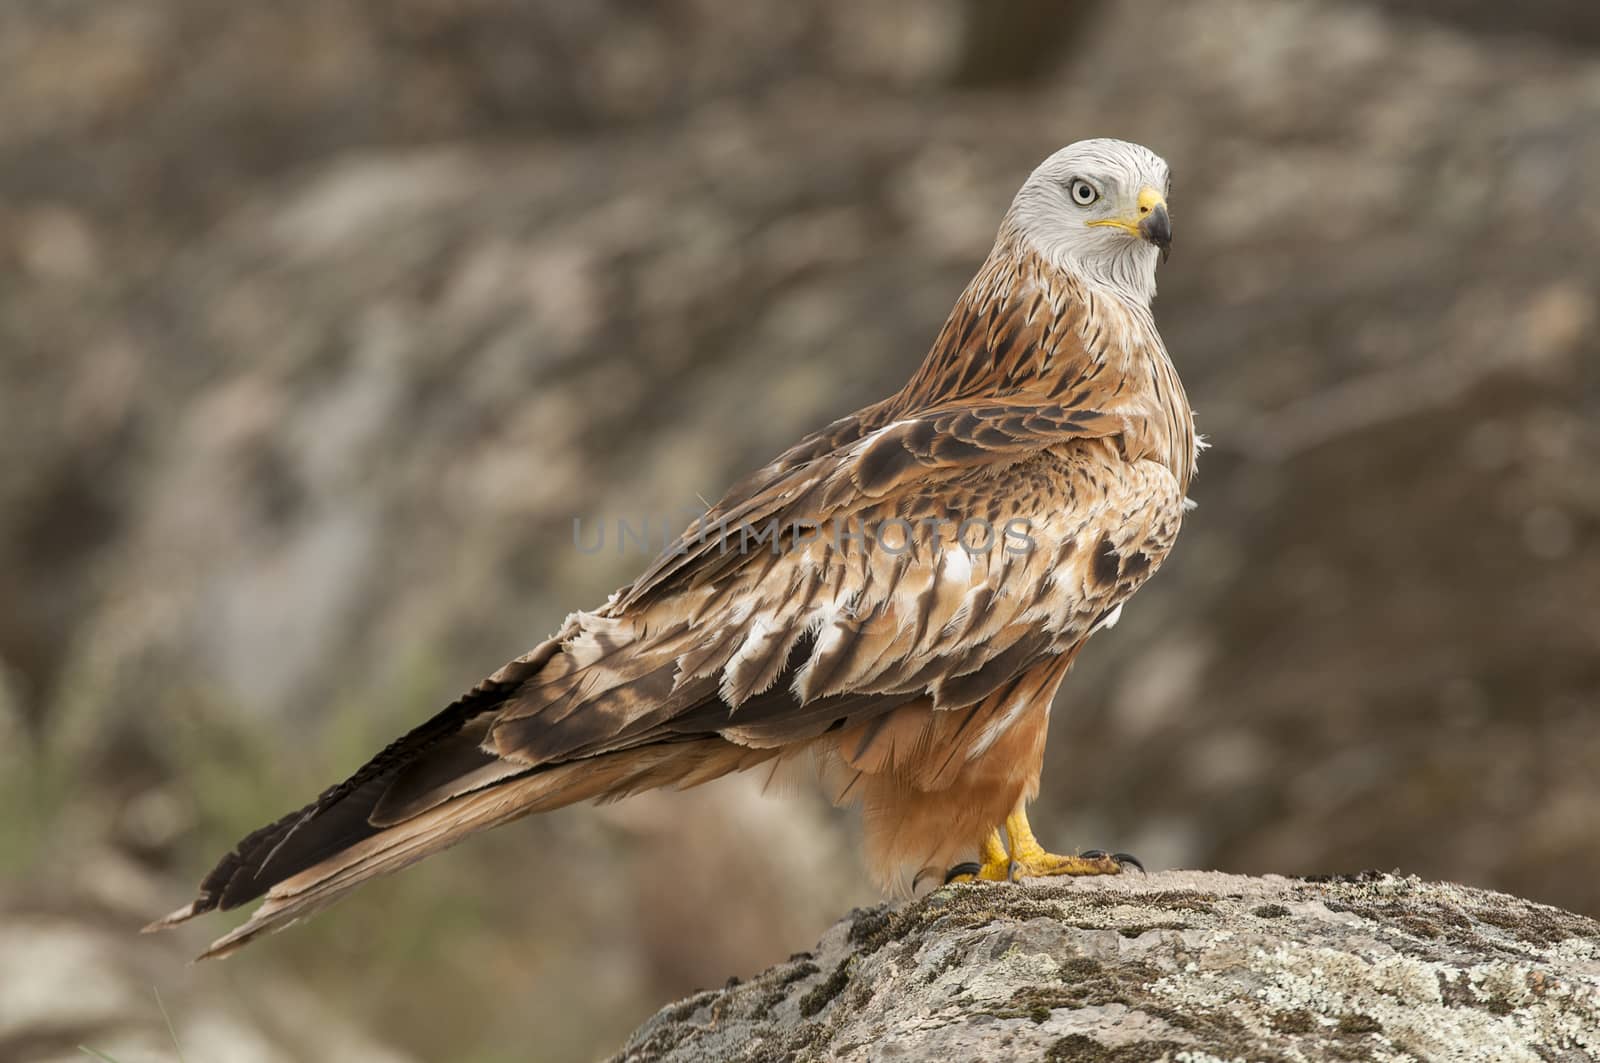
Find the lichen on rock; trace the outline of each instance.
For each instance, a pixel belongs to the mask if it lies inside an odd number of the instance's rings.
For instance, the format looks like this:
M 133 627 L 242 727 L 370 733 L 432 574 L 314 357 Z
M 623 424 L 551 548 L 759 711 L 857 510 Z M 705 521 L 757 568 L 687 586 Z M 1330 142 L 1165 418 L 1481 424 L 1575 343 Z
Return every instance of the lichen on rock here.
M 1148 876 L 950 886 L 910 903 L 857 910 L 826 933 L 816 947 L 754 977 L 667 1007 L 638 1029 L 614 1062 L 931 1059 L 1119 1063 L 1233 1060 L 1389 1060 L 1578 1061 L 1600 1058 L 1600 922 L 1491 891 L 1383 873 L 1305 880 L 1173 870 Z

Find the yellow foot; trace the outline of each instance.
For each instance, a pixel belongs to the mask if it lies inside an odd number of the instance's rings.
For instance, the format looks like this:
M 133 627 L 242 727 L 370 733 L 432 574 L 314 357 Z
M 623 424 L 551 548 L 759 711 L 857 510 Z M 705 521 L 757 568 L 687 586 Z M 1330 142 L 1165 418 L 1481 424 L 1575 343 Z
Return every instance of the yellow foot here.
M 1040 850 L 1014 857 L 1010 874 L 1014 881 L 1030 878 L 1052 876 L 1083 876 L 1120 874 L 1125 865 L 1143 869 L 1141 864 L 1131 855 L 1122 853 L 1108 854 L 1094 849 L 1077 856 L 1059 855 Z
M 991 831 L 980 847 L 981 863 L 969 862 L 956 865 L 948 870 L 944 880 L 945 884 L 956 882 L 969 883 L 979 881 L 1001 882 L 1010 880 L 1011 857 L 1007 853 L 997 829 Z
M 1090 850 L 1076 856 L 1057 855 L 1045 851 L 1034 835 L 1021 805 L 1007 818 L 1005 826 L 1011 842 L 1011 877 L 1013 881 L 1036 877 L 1057 876 L 1082 876 L 1119 874 L 1126 865 L 1144 871 L 1143 865 L 1132 855 L 1125 853 L 1108 853 L 1098 850 Z
M 1011 845 L 1008 853 L 998 829 L 992 830 L 980 846 L 980 861 L 958 864 L 948 870 L 944 879 L 945 884 L 956 883 L 1018 881 L 1028 878 L 1055 876 L 1115 875 L 1130 866 L 1145 871 L 1138 858 L 1126 853 L 1108 853 L 1098 850 L 1089 850 L 1075 856 L 1056 855 L 1045 851 L 1034 836 L 1023 809 L 1019 809 L 1006 819 L 1005 826 Z

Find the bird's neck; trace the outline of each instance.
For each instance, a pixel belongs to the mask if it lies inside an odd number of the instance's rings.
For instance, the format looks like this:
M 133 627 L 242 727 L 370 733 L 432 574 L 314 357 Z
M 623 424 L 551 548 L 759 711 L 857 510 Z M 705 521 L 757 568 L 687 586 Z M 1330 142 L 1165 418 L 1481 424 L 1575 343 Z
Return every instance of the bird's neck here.
M 1185 486 L 1193 470 L 1195 440 L 1192 418 L 1183 389 L 1154 324 L 1148 303 L 1125 298 L 1099 284 L 1065 274 L 1010 231 L 1003 229 L 993 251 L 960 297 L 923 364 L 904 389 L 885 404 L 884 413 L 893 418 L 955 402 L 987 398 L 1085 405 L 1103 410 L 1127 410 L 1131 420 L 1145 426 L 1142 439 L 1126 441 L 1166 463 Z

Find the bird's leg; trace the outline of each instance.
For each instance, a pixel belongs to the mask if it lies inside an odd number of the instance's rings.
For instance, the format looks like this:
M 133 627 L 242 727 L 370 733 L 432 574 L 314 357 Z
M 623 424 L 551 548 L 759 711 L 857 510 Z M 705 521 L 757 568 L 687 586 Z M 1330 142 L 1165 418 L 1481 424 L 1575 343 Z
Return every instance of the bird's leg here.
M 980 847 L 980 863 L 963 863 L 950 869 L 945 878 L 945 882 L 1007 881 L 1010 875 L 1011 860 L 1002 841 L 998 828 L 990 830 Z
M 1034 835 L 1026 815 L 1025 805 L 1021 801 L 1004 823 L 1010 841 L 1011 879 L 1016 880 L 1034 877 L 1065 875 L 1075 876 L 1118 874 L 1126 864 L 1143 869 L 1136 858 L 1124 853 L 1108 853 L 1092 850 L 1077 856 L 1056 855 L 1045 851 Z

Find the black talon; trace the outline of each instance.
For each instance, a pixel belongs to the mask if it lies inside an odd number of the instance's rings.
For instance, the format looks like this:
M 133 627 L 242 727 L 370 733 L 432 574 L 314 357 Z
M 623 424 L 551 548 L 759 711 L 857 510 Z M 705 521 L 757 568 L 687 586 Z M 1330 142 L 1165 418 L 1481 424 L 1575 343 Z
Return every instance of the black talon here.
M 1115 852 L 1111 854 L 1111 858 L 1120 865 L 1127 865 L 1136 868 L 1142 873 L 1147 873 L 1145 867 L 1139 859 L 1131 854 L 1123 852 Z
M 953 866 L 945 873 L 944 884 L 948 885 L 955 879 L 963 875 L 971 875 L 975 877 L 982 869 L 977 862 L 965 862 Z
M 1091 860 L 1108 857 L 1119 865 L 1125 865 L 1135 867 L 1142 873 L 1147 873 L 1145 867 L 1139 859 L 1131 854 L 1123 852 L 1108 852 L 1098 849 L 1090 849 L 1081 853 L 1082 858 Z

